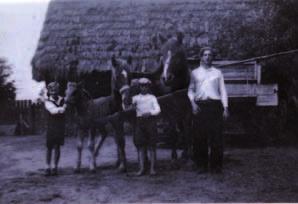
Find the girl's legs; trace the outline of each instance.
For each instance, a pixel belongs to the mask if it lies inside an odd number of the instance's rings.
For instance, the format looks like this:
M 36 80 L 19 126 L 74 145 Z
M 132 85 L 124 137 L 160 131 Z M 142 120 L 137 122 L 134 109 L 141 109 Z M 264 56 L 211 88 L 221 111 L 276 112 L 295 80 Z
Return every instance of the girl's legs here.
M 51 162 L 52 152 L 52 148 L 47 147 L 46 158 L 46 162 L 47 166 L 45 174 L 46 174 L 46 176 L 52 175 L 51 174 Z
M 57 175 L 58 173 L 58 165 L 60 158 L 60 145 L 56 145 L 54 149 L 55 153 L 54 164 L 53 175 Z

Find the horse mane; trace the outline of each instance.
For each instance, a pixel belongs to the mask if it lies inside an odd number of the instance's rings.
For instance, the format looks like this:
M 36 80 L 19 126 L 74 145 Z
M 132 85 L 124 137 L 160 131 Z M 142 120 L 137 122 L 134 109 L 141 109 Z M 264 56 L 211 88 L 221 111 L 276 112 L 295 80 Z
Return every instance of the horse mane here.
M 92 100 L 93 98 L 89 92 L 84 88 L 81 88 L 81 90 L 85 97 L 86 95 L 87 99 Z

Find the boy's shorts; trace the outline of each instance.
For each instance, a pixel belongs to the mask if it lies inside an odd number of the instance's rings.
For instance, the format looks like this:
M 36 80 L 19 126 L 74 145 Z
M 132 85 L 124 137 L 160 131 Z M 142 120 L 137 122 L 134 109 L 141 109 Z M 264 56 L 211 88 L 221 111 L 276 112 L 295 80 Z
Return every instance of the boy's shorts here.
M 146 147 L 146 146 L 150 147 L 154 147 L 156 146 L 157 138 L 157 134 L 156 117 L 152 116 L 147 118 L 141 117 L 137 117 L 136 124 L 136 130 L 134 136 L 134 143 L 137 148 L 142 147 Z

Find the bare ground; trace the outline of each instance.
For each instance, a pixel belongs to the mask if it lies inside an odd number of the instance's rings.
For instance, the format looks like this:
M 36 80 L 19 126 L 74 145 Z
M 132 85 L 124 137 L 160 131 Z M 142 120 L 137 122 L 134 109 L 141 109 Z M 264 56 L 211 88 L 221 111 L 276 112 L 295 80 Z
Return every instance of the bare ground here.
M 136 177 L 132 175 L 137 169 L 137 161 L 135 148 L 130 137 L 127 137 L 127 143 L 126 148 L 128 160 L 128 174 L 120 174 L 115 170 L 114 165 L 116 158 L 116 149 L 112 138 L 108 138 L 101 151 L 97 160 L 98 166 L 96 174 L 87 173 L 87 153 L 85 149 L 83 163 L 86 169 L 80 174 L 74 174 L 73 169 L 76 155 L 74 138 L 67 138 L 66 143 L 62 148 L 61 173 L 58 177 L 43 177 L 45 162 L 44 136 L 27 136 L 25 137 L 0 137 L 0 203 L 78 203 L 133 202 L 251 202 L 298 202 L 298 150 L 294 147 L 275 147 L 248 149 L 227 148 L 225 152 L 224 171 L 222 175 L 204 174 L 199 176 L 193 169 L 191 163 L 183 164 L 178 162 L 174 164 L 170 161 L 170 150 L 159 149 L 157 153 L 158 159 L 157 167 L 158 175 L 153 177 L 148 175 L 141 177 Z

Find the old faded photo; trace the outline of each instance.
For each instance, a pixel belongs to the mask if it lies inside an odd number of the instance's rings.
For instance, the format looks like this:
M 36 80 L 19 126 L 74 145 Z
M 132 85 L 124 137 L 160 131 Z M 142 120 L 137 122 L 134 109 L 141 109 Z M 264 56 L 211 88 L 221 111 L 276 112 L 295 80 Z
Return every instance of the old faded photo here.
M 290 0 L 95 0 L 0 0 L 0 203 L 143 203 L 294 202 L 298 202 L 298 140 L 297 136 L 298 108 L 298 1 Z

